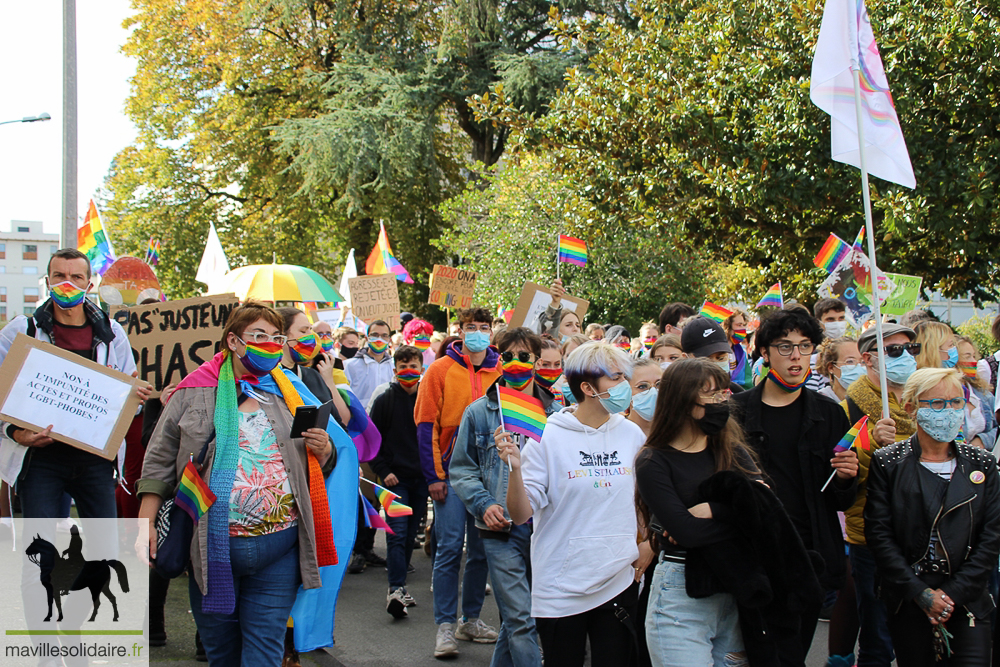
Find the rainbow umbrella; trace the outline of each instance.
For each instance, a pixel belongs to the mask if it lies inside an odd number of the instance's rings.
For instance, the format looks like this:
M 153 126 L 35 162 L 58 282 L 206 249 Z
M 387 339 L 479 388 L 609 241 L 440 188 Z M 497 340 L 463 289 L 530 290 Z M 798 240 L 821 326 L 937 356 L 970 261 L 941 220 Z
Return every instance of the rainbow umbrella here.
M 345 300 L 332 284 L 316 271 L 296 265 L 272 264 L 270 265 L 254 265 L 237 268 L 226 274 L 216 287 L 216 291 L 222 293 L 233 292 L 242 301 L 253 299 L 275 302 L 280 301 L 315 302 L 337 302 Z

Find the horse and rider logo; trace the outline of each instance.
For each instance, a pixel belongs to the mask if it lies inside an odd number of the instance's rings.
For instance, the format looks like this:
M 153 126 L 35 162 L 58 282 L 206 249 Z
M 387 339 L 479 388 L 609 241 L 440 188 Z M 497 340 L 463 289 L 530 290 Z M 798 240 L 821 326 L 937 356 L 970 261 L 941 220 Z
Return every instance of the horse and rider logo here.
M 581 460 L 580 466 L 584 467 L 609 466 L 617 466 L 622 464 L 619 459 L 617 450 L 611 453 L 587 453 L 580 450 Z
M 72 526 L 71 531 L 70 546 L 60 554 L 53 544 L 36 534 L 25 552 L 31 562 L 40 568 L 40 581 L 47 593 L 48 614 L 43 621 L 48 622 L 52 619 L 52 607 L 54 601 L 58 612 L 57 623 L 63 620 L 61 597 L 75 591 L 90 589 L 94 610 L 88 621 L 95 621 L 100 605 L 99 597 L 103 593 L 112 605 L 115 623 L 119 620 L 117 601 L 110 588 L 112 568 L 117 575 L 119 585 L 124 593 L 130 592 L 125 565 L 117 560 L 109 559 L 88 561 L 83 558 L 83 541 L 77 526 Z

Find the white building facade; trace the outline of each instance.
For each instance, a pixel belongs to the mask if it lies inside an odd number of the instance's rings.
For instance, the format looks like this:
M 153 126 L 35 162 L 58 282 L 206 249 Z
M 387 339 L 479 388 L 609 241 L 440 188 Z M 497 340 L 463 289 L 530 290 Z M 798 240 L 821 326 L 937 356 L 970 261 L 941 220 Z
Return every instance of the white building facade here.
M 39 221 L 29 221 L 11 220 L 7 231 L 0 231 L 0 321 L 9 321 L 22 314 L 29 315 L 33 313 L 36 306 L 48 297 L 44 292 L 44 280 L 49 259 L 59 248 L 60 235 L 43 233 L 43 223 Z

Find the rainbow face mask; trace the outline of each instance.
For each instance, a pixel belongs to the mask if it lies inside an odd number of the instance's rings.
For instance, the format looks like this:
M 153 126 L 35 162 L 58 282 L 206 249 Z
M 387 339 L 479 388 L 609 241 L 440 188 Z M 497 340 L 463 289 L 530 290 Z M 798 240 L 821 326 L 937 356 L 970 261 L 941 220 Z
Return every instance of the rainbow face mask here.
M 733 330 L 733 333 L 731 337 L 732 342 L 737 344 L 742 342 L 746 340 L 747 336 L 747 328 L 738 328 Z
M 86 297 L 86 290 L 78 287 L 70 281 L 66 281 L 50 286 L 49 293 L 52 300 L 60 309 L 70 309 L 82 304 Z
M 419 370 L 409 369 L 404 369 L 396 372 L 396 378 L 401 386 L 407 389 L 411 388 L 419 383 L 421 377 L 421 373 Z
M 388 341 L 378 338 L 373 338 L 369 340 L 368 345 L 369 349 L 372 353 L 377 355 L 385 352 L 389 345 Z
M 541 386 L 546 389 L 551 389 L 562 375 L 562 369 L 558 368 L 554 369 L 543 368 L 535 369 L 535 381 Z
M 413 340 L 412 345 L 422 352 L 423 352 L 429 349 L 431 344 L 431 340 L 429 336 L 423 335 L 416 335 Z
M 958 369 L 962 372 L 965 377 L 974 378 L 977 374 L 977 361 L 958 361 L 957 364 Z
M 616 342 L 616 346 L 626 351 L 631 349 L 631 340 L 626 338 L 621 338 Z
M 328 354 L 333 352 L 334 344 L 332 333 L 324 333 L 322 334 L 316 334 L 319 340 L 320 345 L 323 352 Z
M 657 339 L 656 337 L 648 337 L 643 340 L 643 347 L 647 352 L 652 348 L 655 343 Z
M 309 333 L 297 339 L 289 339 L 287 343 L 291 359 L 297 364 L 305 364 L 312 360 L 319 352 L 319 348 L 317 344 L 317 337 L 315 333 Z
M 257 343 L 248 343 L 237 337 L 239 341 L 245 345 L 246 349 L 244 355 L 239 358 L 246 370 L 258 378 L 269 374 L 280 362 L 282 355 L 282 346 L 275 342 Z
M 507 386 L 513 389 L 518 390 L 524 389 L 533 379 L 534 372 L 534 365 L 529 362 L 522 362 L 515 358 L 508 362 L 502 362 L 502 371 L 503 377 Z

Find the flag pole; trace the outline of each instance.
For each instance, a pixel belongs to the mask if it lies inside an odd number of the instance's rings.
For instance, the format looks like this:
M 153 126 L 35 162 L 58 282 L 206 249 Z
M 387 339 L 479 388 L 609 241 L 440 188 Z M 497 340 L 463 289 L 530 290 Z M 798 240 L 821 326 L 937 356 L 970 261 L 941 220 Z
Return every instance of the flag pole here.
M 885 362 L 884 341 L 875 255 L 875 246 L 870 197 L 869 179 L 866 164 L 866 153 L 860 81 L 860 67 L 857 54 L 852 60 L 852 69 L 859 144 L 859 155 L 868 246 L 869 270 L 873 296 L 873 308 L 875 321 L 882 409 L 882 418 L 886 419 L 890 417 Z
M 557 253 L 556 251 L 557 259 L 557 280 L 561 279 L 560 278 L 560 271 L 559 248 L 559 236 L 557 233 Z
M 500 409 L 499 411 L 500 415 L 502 432 L 506 433 L 505 421 L 504 423 L 503 414 L 502 399 L 498 394 L 498 401 Z M 509 472 L 512 472 L 512 466 L 510 462 L 508 457 L 507 463 Z

